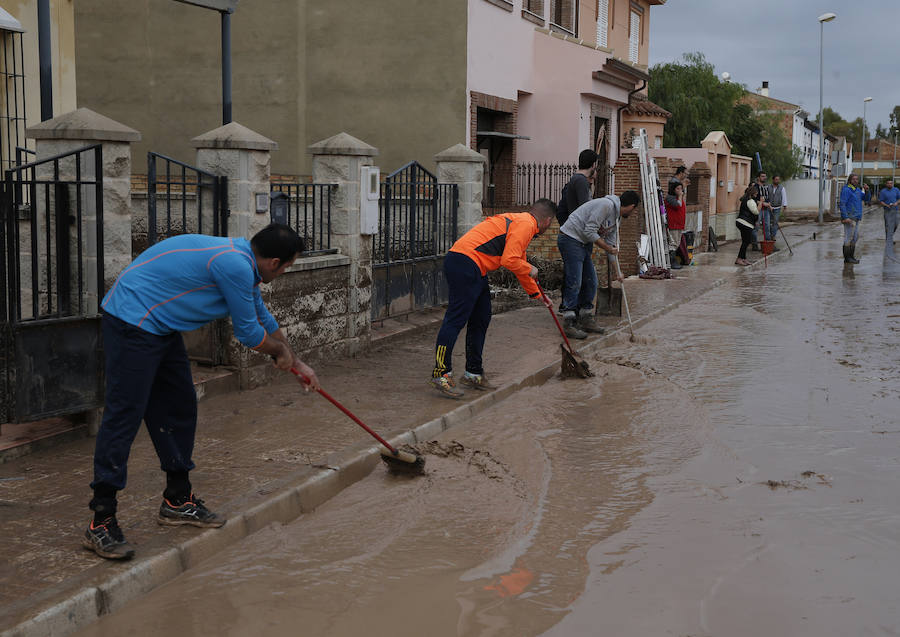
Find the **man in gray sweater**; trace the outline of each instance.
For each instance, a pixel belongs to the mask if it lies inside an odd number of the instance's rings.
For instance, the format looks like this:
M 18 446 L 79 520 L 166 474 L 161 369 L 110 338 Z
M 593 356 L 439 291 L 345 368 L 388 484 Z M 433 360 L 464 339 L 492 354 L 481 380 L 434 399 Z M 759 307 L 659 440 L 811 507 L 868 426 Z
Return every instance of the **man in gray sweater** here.
M 596 245 L 606 251 L 611 268 L 615 265 L 618 252 L 617 222 L 620 216 L 626 219 L 641 200 L 635 191 L 628 190 L 620 196 L 610 195 L 589 201 L 573 211 L 560 229 L 557 244 L 563 259 L 564 277 L 562 311 L 564 319 L 564 328 L 567 335 L 574 338 L 586 338 L 588 332 L 602 333 L 603 329 L 596 324 L 590 312 L 597 290 L 597 276 L 591 257 L 593 246 Z

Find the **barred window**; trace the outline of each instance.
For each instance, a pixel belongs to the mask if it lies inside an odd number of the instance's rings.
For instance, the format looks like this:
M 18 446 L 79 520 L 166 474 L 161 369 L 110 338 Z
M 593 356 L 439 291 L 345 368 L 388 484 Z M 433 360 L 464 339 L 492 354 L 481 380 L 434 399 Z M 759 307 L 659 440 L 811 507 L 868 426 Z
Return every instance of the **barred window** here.
M 20 163 L 25 163 L 31 159 L 21 159 L 17 162 L 17 149 L 24 147 L 26 143 L 25 134 L 26 121 L 23 51 L 23 32 L 18 22 L 4 11 L 0 14 L 0 83 L 0 166 L 4 171 Z

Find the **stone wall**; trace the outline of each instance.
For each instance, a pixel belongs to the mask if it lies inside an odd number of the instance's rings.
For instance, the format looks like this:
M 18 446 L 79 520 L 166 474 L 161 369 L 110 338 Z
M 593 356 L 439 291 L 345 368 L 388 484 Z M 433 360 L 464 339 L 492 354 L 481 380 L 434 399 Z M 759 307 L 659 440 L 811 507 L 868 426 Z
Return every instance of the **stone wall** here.
M 261 285 L 261 292 L 265 303 L 288 338 L 294 351 L 306 362 L 334 356 L 347 356 L 359 353 L 358 340 L 349 336 L 357 314 L 350 311 L 350 258 L 344 255 L 324 255 L 299 259 L 289 271 L 268 285 Z M 267 357 L 243 346 L 231 337 L 227 355 L 241 371 L 241 388 L 250 388 L 263 383 L 275 373 L 272 363 Z

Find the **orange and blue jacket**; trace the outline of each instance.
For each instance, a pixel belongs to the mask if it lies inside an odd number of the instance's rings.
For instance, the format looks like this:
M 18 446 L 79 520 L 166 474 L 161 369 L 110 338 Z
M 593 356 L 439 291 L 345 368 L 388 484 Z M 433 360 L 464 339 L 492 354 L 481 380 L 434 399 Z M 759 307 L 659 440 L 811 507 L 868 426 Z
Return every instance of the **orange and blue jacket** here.
M 482 276 L 503 266 L 514 273 L 529 296 L 535 298 L 540 295 L 537 283 L 530 276 L 531 267 L 526 260 L 526 250 L 530 242 L 539 232 L 537 221 L 531 213 L 506 213 L 490 217 L 475 226 L 454 243 L 450 251 L 466 255 L 478 265 Z

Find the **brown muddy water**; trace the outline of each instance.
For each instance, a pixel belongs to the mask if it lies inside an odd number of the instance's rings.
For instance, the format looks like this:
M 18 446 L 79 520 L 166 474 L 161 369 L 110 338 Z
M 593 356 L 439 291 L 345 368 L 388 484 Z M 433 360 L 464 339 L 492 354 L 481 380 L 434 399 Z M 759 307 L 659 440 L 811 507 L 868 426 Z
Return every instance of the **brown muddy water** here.
M 380 468 L 318 509 L 288 525 L 272 525 L 182 577 L 90 627 L 81 635 L 438 636 L 615 635 L 737 636 L 750 635 L 897 635 L 900 623 L 900 264 L 880 259 L 880 241 L 863 245 L 863 263 L 848 271 L 841 268 L 839 243 L 818 241 L 795 248 L 795 256 L 765 270 L 735 273 L 733 281 L 639 329 L 643 343 L 617 342 L 589 361 L 597 376 L 587 380 L 554 380 L 508 399 L 420 450 L 427 453 L 427 476 L 399 479 Z M 876 220 L 867 219 L 862 236 L 877 236 Z

